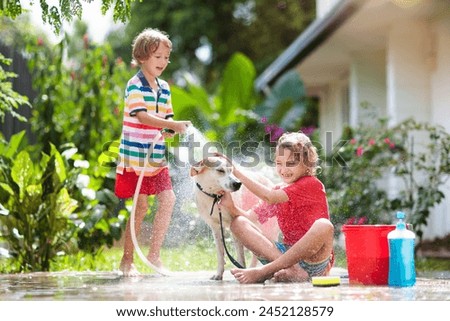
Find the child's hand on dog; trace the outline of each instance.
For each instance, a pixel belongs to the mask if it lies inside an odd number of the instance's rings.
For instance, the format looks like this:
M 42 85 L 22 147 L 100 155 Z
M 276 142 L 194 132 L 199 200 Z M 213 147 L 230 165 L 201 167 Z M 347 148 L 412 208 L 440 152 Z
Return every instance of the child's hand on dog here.
M 232 216 L 236 216 L 236 207 L 230 192 L 223 191 L 221 195 L 222 195 L 219 202 L 218 201 L 219 208 L 225 208 L 229 211 Z
M 234 166 L 233 162 L 229 157 L 224 154 L 220 152 L 215 152 L 214 151 L 213 156 L 218 157 L 220 157 L 226 159 L 230 164 L 230 165 Z
M 231 159 L 222 153 L 218 152 L 215 152 L 214 154 L 215 156 L 225 158 L 229 162 L 232 167 L 232 170 L 233 174 L 237 176 L 241 174 L 242 171 L 241 170 L 240 166 L 239 166 Z

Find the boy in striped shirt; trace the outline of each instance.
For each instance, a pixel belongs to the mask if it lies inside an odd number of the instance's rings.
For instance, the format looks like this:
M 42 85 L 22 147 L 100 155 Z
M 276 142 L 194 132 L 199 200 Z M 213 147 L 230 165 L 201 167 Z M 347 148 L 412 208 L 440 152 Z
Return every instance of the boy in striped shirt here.
M 150 240 L 150 248 L 147 258 L 155 266 L 162 267 L 160 256 L 160 250 L 171 219 L 175 198 L 165 158 L 165 145 L 164 138 L 169 136 L 176 132 L 183 133 L 191 123 L 190 121 L 176 121 L 172 119 L 173 115 L 170 90 L 168 83 L 159 77 L 168 65 L 172 46 L 171 42 L 166 34 L 156 29 L 145 29 L 133 40 L 132 51 L 133 62 L 140 66 L 140 71 L 128 81 L 125 92 L 125 103 L 122 132 L 119 155 L 120 160 L 116 170 L 116 180 L 115 193 L 120 198 L 129 198 L 134 195 L 139 175 L 144 171 L 144 177 L 137 201 L 135 215 L 135 221 L 136 235 L 140 230 L 142 222 L 148 210 L 148 195 L 156 195 L 158 207 L 154 220 Z M 120 266 L 124 276 L 135 276 L 140 275 L 133 263 L 134 248 L 131 237 L 130 223 L 128 221 L 125 234 L 124 251 Z M 150 156 L 148 153 L 150 145 L 152 146 Z M 164 135 L 158 135 L 162 130 Z

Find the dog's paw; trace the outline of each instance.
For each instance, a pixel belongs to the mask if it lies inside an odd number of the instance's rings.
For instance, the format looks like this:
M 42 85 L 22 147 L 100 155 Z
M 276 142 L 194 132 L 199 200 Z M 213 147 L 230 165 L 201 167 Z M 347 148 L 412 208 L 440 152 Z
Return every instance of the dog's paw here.
M 221 281 L 223 278 L 223 276 L 221 275 L 214 275 L 209 279 L 212 280 Z

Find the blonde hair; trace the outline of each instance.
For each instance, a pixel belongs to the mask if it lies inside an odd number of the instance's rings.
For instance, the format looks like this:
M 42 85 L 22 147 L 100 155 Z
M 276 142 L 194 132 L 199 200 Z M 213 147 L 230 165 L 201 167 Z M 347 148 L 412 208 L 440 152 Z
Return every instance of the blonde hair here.
M 300 132 L 294 132 L 290 133 L 284 133 L 279 139 L 277 143 L 277 150 L 281 149 L 285 149 L 290 150 L 293 155 L 295 160 L 303 163 L 307 168 L 308 174 L 312 175 L 316 175 L 319 168 L 319 158 L 316 147 L 312 143 L 309 137 L 304 134 Z
M 172 47 L 172 43 L 169 39 L 169 36 L 164 32 L 157 29 L 148 28 L 143 30 L 140 34 L 136 36 L 132 44 L 132 63 L 137 65 L 141 65 L 141 62 L 147 60 L 158 48 L 161 43 L 165 44 L 171 51 Z

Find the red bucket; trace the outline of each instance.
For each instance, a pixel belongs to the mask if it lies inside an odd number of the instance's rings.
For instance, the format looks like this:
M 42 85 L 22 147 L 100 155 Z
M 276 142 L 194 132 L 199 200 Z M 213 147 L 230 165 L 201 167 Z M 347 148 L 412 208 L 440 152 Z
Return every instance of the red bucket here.
M 342 230 L 345 236 L 345 241 L 348 271 L 350 284 L 377 285 L 388 285 L 389 260 L 389 249 L 387 235 L 389 232 L 395 229 L 395 225 L 343 225 Z

